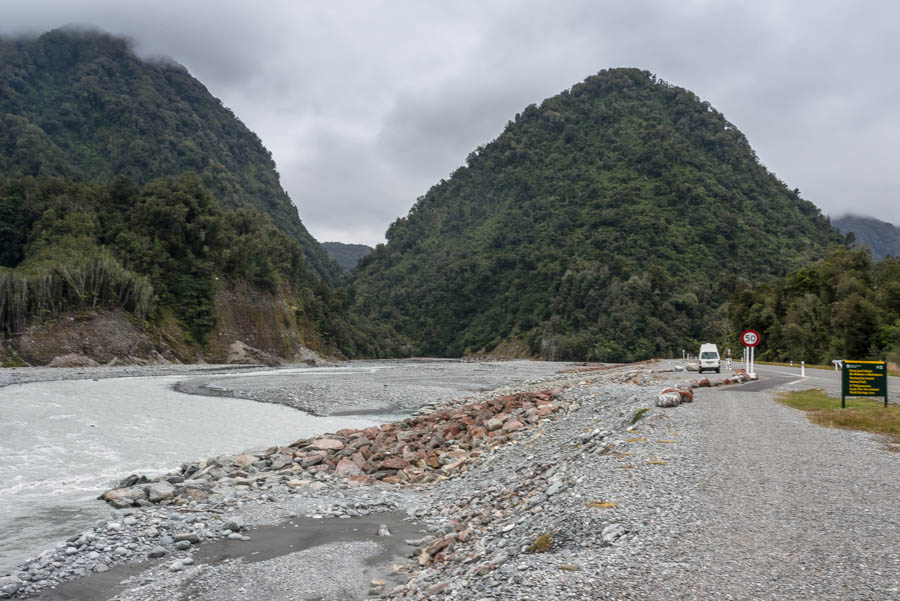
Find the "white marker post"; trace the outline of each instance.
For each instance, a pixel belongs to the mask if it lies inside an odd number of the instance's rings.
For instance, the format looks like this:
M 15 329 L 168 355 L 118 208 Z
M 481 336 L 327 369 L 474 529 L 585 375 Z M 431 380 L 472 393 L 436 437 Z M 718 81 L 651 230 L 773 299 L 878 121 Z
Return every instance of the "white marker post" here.
M 801 361 L 801 377 L 805 377 L 805 361 Z

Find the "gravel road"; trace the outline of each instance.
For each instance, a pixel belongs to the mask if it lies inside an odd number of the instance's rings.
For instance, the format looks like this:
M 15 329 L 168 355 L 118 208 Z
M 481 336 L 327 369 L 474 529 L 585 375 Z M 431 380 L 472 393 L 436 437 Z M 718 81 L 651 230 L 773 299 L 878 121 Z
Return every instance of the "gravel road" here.
M 666 482 L 667 498 L 681 507 L 663 514 L 665 523 L 654 526 L 660 538 L 629 555 L 627 569 L 621 570 L 619 578 L 605 579 L 599 599 L 789 599 L 880 600 L 900 598 L 900 517 L 896 508 L 900 495 L 900 454 L 887 452 L 880 440 L 869 434 L 818 427 L 807 420 L 804 414 L 773 401 L 774 391 L 751 393 L 737 387 L 700 391 L 693 407 L 678 414 L 679 452 L 672 466 L 680 472 L 674 481 Z M 671 486 L 683 488 L 680 501 Z

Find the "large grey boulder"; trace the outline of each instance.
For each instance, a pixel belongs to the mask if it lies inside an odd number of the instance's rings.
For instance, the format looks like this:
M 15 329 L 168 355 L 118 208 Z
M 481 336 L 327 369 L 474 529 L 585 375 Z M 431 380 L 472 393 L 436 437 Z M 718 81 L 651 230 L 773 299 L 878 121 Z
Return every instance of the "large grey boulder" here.
M 666 392 L 658 395 L 656 402 L 656 406 L 665 408 L 670 407 L 678 407 L 682 402 L 682 394 L 675 392 Z
M 167 482 L 158 482 L 149 486 L 148 491 L 148 497 L 151 502 L 157 503 L 164 500 L 172 499 L 174 496 L 174 491 L 175 489 L 173 485 Z

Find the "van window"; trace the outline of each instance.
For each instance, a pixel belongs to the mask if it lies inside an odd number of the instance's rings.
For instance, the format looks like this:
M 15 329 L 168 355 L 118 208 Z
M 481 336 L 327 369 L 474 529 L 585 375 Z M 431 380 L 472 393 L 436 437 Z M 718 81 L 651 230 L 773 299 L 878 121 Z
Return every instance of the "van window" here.
M 717 359 L 719 358 L 717 353 L 715 352 L 711 352 L 707 351 L 702 353 L 700 358 L 703 359 Z

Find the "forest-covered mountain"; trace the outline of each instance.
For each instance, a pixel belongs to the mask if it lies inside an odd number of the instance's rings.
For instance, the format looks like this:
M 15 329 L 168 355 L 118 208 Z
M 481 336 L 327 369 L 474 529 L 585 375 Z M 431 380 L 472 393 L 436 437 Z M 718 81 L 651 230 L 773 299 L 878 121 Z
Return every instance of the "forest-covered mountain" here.
M 526 106 L 495 140 L 471 153 L 463 166 L 419 198 L 407 216 L 394 222 L 387 231 L 387 243 L 362 260 L 355 279 L 353 304 L 360 313 L 390 322 L 419 345 L 416 353 L 453 356 L 504 349 L 555 358 L 625 360 L 678 353 L 700 342 L 716 309 L 742 281 L 758 281 L 784 274 L 824 255 L 828 246 L 845 242 L 816 207 L 764 169 L 742 133 L 713 108 L 692 93 L 634 68 L 603 71 L 539 105 Z
M 833 249 L 826 258 L 803 267 L 776 281 L 762 284 L 753 288 L 742 286 L 722 308 L 734 330 L 751 325 L 760 331 L 764 343 L 760 347 L 759 359 L 826 364 L 835 359 L 887 359 L 900 364 L 900 261 L 894 258 L 886 258 L 874 263 L 868 249 Z
M 300 241 L 308 264 L 330 285 L 342 281 L 343 273 L 301 224 L 297 210 L 280 184 L 273 160 L 257 136 L 182 66 L 169 60 L 147 61 L 135 56 L 126 40 L 98 32 L 65 29 L 52 31 L 36 38 L 0 39 L 0 174 L 6 178 L 57 176 L 80 182 L 110 183 L 121 175 L 142 186 L 159 177 L 173 176 L 189 170 L 198 173 L 203 184 L 224 208 L 254 207 L 270 217 L 277 228 Z
M 358 263 L 364 257 L 371 253 L 374 249 L 366 245 L 358 244 L 350 244 L 338 242 L 322 242 L 321 244 L 331 258 L 339 264 L 344 271 L 349 273 Z
M 890 223 L 875 218 L 847 214 L 842 217 L 832 220 L 832 224 L 845 234 L 853 234 L 855 246 L 867 246 L 871 251 L 873 259 L 877 261 L 889 256 L 894 257 L 900 257 L 900 228 Z
M 402 352 L 399 337 L 387 326 L 377 327 L 350 314 L 346 293 L 329 285 L 344 280 L 345 275 L 301 224 L 296 209 L 280 185 L 274 163 L 259 139 L 182 67 L 170 62 L 147 62 L 136 57 L 124 40 L 98 33 L 54 31 L 33 39 L 0 39 L 0 363 L 47 362 L 64 352 L 107 360 L 156 360 L 161 355 L 174 360 L 304 360 L 310 349 L 334 356 L 380 356 Z

